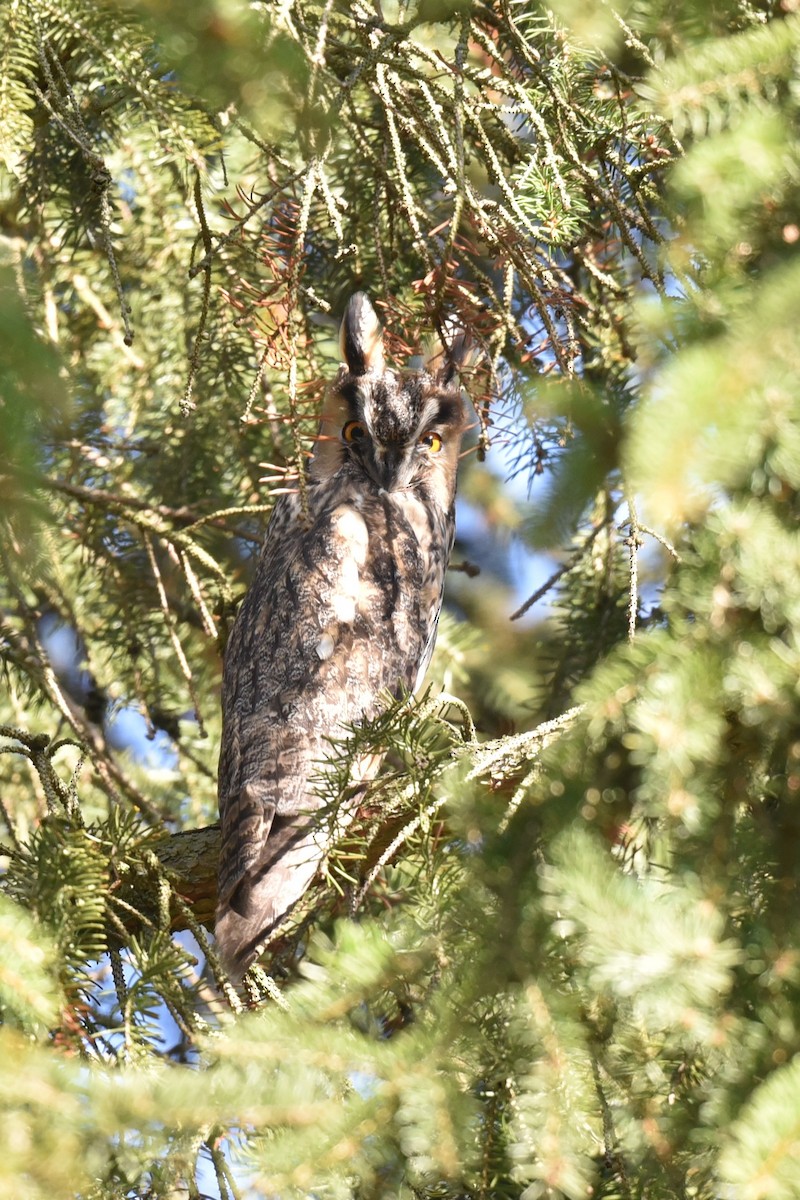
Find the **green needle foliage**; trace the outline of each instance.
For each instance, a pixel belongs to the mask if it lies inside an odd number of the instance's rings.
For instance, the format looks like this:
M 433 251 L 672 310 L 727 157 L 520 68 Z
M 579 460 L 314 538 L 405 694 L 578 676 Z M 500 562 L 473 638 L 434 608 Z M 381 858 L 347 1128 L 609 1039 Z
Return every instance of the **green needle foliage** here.
M 800 532 L 800 137 L 800 24 L 795 3 L 533 3 L 528 0 L 297 0 L 250 4 L 240 0 L 8 0 L 0 9 L 0 1050 L 0 1196 L 85 1199 L 327 1197 L 345 1200 L 613 1200 L 789 1200 L 800 1192 Z M 458 550 L 428 689 L 335 745 L 320 780 L 335 843 L 322 878 L 238 992 L 214 955 L 215 784 L 221 651 L 275 497 L 303 482 L 346 297 L 361 287 L 378 303 L 397 362 L 450 321 L 469 328 L 482 353 L 468 382 L 477 421 L 462 475 L 467 535 Z M 379 752 L 385 763 L 352 822 L 337 820 L 353 757 Z M 533 562 L 533 583 L 509 576 Z

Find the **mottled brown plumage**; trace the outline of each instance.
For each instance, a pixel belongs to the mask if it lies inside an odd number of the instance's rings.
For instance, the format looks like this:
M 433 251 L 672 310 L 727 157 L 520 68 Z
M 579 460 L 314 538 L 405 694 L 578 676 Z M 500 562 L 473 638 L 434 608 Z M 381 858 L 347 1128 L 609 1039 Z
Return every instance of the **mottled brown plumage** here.
M 333 739 L 345 737 L 349 727 L 378 714 L 383 691 L 398 695 L 419 686 L 433 650 L 447 564 L 453 543 L 456 470 L 466 413 L 454 375 L 467 350 L 463 336 L 422 371 L 401 373 L 385 369 L 379 323 L 367 298 L 359 293 L 350 300 L 342 327 L 343 367 L 326 397 L 319 438 L 309 472 L 307 518 L 302 514 L 299 495 L 284 495 L 275 507 L 255 575 L 235 622 L 226 651 L 223 680 L 223 730 L 219 772 L 219 797 L 222 831 L 216 935 L 225 963 L 236 973 L 244 971 L 307 888 L 324 858 L 331 831 L 315 787 Z M 358 788 L 378 770 L 378 758 L 357 764 L 345 820 L 357 804 Z

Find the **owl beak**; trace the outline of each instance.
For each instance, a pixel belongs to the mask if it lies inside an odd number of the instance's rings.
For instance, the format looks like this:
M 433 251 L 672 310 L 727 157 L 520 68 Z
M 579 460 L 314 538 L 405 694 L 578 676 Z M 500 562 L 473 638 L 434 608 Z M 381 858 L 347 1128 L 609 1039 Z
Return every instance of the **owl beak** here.
M 382 489 L 388 492 L 396 490 L 401 486 L 401 474 L 404 463 L 404 457 L 402 445 L 389 444 L 377 458 L 376 464 L 378 477 L 377 481 Z

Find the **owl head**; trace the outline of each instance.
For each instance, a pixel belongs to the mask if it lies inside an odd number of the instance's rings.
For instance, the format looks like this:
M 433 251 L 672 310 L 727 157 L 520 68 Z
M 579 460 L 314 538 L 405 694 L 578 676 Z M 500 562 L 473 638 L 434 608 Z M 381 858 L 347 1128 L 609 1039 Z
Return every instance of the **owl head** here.
M 311 468 L 312 478 L 323 480 L 341 472 L 362 477 L 365 486 L 385 495 L 415 491 L 448 507 L 452 501 L 459 450 L 466 423 L 465 409 L 457 374 L 471 356 L 467 336 L 460 332 L 449 347 L 438 346 L 429 356 L 423 369 L 412 371 L 393 370 L 385 365 L 381 324 L 365 294 L 357 293 L 349 300 L 341 327 L 340 344 L 344 364 L 326 399 L 317 446 Z

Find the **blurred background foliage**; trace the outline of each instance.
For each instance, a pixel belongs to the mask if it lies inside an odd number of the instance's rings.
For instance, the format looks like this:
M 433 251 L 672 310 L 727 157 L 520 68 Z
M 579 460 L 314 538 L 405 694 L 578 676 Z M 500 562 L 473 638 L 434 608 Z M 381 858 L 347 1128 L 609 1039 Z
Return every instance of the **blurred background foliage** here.
M 385 1198 L 685 1197 L 783 1200 L 798 1195 L 800 659 L 799 409 L 800 25 L 796 2 L 631 3 L 267 0 L 9 0 L 0 11 L 0 814 L 3 875 L 0 914 L 0 1195 L 32 1197 L 318 1197 Z M 333 805 L 364 745 L 390 750 L 383 773 L 292 928 L 237 993 L 212 949 L 215 787 L 221 650 L 276 494 L 301 485 L 347 296 L 363 287 L 380 307 L 393 360 L 403 362 L 451 320 L 468 328 L 483 352 L 467 384 L 477 416 L 460 477 L 459 536 L 429 691 L 415 710 L 394 709 L 339 749 L 327 784 Z

